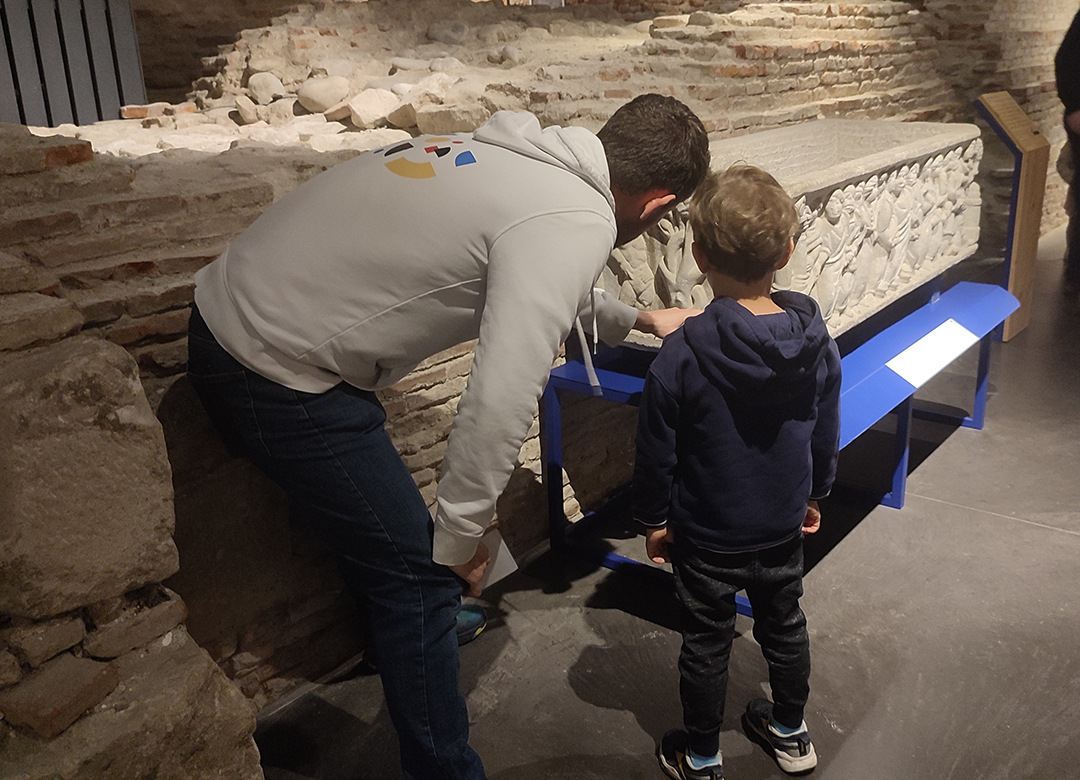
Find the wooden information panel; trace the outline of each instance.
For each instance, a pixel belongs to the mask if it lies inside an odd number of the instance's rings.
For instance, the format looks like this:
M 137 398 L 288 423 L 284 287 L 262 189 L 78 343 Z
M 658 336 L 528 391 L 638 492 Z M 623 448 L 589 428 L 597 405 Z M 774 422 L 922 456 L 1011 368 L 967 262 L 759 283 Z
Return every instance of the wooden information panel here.
M 1034 273 L 1050 149 L 1048 141 L 1007 91 L 981 95 L 974 104 L 1014 155 L 1016 163 L 1005 253 L 1007 288 L 1020 302 L 1020 309 L 1005 320 L 1003 338 L 1006 342 L 1026 327 L 1029 322 Z

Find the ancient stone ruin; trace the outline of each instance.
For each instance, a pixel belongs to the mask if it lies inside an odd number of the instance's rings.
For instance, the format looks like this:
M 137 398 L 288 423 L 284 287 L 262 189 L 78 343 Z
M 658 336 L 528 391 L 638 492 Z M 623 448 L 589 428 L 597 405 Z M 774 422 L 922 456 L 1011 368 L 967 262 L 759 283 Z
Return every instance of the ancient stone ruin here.
M 183 376 L 192 276 L 277 198 L 336 163 L 403 137 L 472 130 L 499 109 L 532 110 L 543 122 L 598 128 L 619 105 L 643 91 L 673 94 L 692 106 L 712 133 L 715 166 L 742 159 L 769 169 L 799 201 L 803 224 L 798 256 L 777 283 L 815 295 L 837 334 L 995 238 L 986 227 L 1002 223 L 1011 175 L 981 143 L 969 102 L 979 92 L 1008 88 L 1056 144 L 1062 140 L 1049 62 L 1075 6 L 1060 0 L 1052 17 L 990 2 L 651 2 L 569 3 L 566 8 L 447 0 L 373 0 L 300 4 L 206 57 L 204 72 L 182 101 L 126 107 L 124 117 L 83 127 L 0 127 L 0 679 L 0 778 L 260 777 L 253 714 L 358 654 L 355 610 L 330 559 L 290 524 L 282 496 L 250 464 L 231 458 L 217 440 Z M 395 443 L 427 501 L 433 500 L 449 428 L 471 364 L 471 344 L 432 357 L 382 397 Z M 575 518 L 630 479 L 635 410 L 587 399 L 566 399 L 565 512 Z M 609 288 L 642 307 L 701 305 L 711 296 L 690 262 L 683 216 L 677 213 L 640 242 L 614 254 L 602 279 Z M 547 525 L 536 424 L 497 510 L 504 536 L 518 556 L 543 546 Z M 1058 216 L 1059 195 L 1046 198 L 1050 226 Z
M 862 4 L 713 2 L 703 10 L 666 16 L 652 13 L 634 22 L 605 5 L 576 5 L 572 8 L 461 2 L 371 2 L 301 4 L 268 27 L 244 31 L 235 45 L 204 61 L 210 74 L 196 81 L 186 103 L 127 107 L 127 119 L 52 130 L 93 141 L 95 150 L 136 157 L 178 147 L 215 153 L 246 144 L 305 145 L 319 150 L 375 148 L 405 133 L 444 133 L 472 130 L 498 109 L 531 110 L 545 123 L 585 125 L 595 130 L 621 102 L 644 91 L 678 93 L 699 113 L 709 130 L 728 135 L 833 116 L 941 120 L 956 117 L 959 97 L 935 69 L 935 58 L 919 52 L 920 42 L 933 40 L 928 16 L 906 1 Z

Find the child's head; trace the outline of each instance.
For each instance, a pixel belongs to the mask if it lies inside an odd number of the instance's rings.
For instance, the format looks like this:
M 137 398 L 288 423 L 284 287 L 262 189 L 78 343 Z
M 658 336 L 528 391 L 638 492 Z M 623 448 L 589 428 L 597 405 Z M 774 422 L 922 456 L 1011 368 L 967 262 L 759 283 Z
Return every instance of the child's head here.
M 690 222 L 698 255 L 716 271 L 744 283 L 760 280 L 780 267 L 788 257 L 792 239 L 799 230 L 800 224 L 794 202 L 770 174 L 751 165 L 737 164 L 722 172 L 711 172 L 695 192 L 689 204 Z

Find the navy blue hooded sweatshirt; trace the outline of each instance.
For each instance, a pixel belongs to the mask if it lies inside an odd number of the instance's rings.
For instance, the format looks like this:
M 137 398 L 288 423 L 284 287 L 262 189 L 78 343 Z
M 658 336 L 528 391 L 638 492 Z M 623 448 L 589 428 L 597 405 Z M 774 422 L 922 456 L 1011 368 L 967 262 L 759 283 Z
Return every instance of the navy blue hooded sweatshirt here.
M 821 498 L 828 494 L 834 478 L 839 438 L 840 357 L 814 299 L 796 292 L 777 292 L 771 296 L 782 312 L 757 316 L 731 298 L 718 298 L 666 339 L 646 377 L 639 418 L 633 496 L 634 516 L 647 527 L 673 523 L 677 535 L 699 547 L 723 552 L 764 549 L 800 535 L 808 498 Z

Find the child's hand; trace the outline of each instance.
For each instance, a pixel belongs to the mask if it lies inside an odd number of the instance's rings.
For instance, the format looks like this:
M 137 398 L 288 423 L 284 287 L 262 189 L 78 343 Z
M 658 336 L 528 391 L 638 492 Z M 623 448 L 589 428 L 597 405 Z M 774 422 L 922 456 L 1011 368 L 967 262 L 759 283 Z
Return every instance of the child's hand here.
M 670 526 L 646 529 L 646 550 L 649 557 L 655 563 L 671 563 L 669 548 L 674 539 L 673 531 Z
M 803 534 L 811 534 L 815 533 L 819 530 L 821 521 L 821 513 L 817 501 L 811 499 L 808 504 L 805 517 L 803 523 Z

